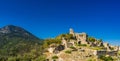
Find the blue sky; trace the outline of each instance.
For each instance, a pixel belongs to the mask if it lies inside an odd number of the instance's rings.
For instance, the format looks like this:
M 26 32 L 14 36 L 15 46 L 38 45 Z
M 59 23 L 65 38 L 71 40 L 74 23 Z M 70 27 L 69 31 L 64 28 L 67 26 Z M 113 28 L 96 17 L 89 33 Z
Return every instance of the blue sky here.
M 109 42 L 112 44 L 116 45 L 120 45 L 120 7 L 120 1 L 116 0 L 0 0 L 0 27 L 11 24 L 23 27 L 24 28 L 29 31 L 35 35 L 40 38 L 47 38 L 54 37 L 62 33 L 68 33 L 69 29 L 69 28 L 73 28 L 76 32 L 85 32 L 89 34 L 90 36 L 94 36 L 94 37 L 103 39 L 105 42 Z

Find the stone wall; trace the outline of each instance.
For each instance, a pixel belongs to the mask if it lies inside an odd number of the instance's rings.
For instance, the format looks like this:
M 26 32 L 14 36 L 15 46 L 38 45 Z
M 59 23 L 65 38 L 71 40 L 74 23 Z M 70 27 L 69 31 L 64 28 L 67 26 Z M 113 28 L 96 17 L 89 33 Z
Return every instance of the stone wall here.
M 101 50 L 99 51 L 95 50 L 94 53 L 94 55 L 99 57 L 100 56 L 107 56 L 105 55 L 112 56 L 116 56 L 117 55 L 117 51 L 111 51 Z

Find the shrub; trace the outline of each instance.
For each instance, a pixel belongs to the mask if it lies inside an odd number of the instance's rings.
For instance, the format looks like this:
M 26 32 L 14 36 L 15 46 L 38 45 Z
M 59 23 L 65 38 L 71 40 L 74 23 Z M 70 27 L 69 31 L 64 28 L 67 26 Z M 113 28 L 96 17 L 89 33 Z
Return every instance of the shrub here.
M 77 49 L 75 47 L 72 46 L 69 48 L 73 49 Z
M 97 61 L 95 59 L 91 58 L 86 61 Z
M 71 54 L 71 52 L 72 51 L 69 50 L 65 51 L 65 53 Z
M 87 61 L 92 61 L 92 59 L 88 59 Z
M 92 47 L 93 50 L 103 50 L 103 48 L 101 47 Z
M 78 44 L 78 46 L 88 46 L 85 44 Z
M 97 40 L 93 37 L 88 37 L 88 40 L 91 42 L 95 42 Z
M 103 56 L 100 56 L 100 59 L 104 61 L 113 61 L 113 58 L 111 56 L 107 57 Z
M 59 56 L 53 56 L 52 59 L 54 59 L 54 60 L 59 58 L 57 57 Z

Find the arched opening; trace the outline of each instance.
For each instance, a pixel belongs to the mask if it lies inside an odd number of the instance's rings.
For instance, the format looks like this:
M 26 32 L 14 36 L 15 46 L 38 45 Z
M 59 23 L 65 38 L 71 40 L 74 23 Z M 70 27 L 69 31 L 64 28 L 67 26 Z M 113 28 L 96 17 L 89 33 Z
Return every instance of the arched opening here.
M 81 41 L 78 41 L 78 44 L 81 44 Z

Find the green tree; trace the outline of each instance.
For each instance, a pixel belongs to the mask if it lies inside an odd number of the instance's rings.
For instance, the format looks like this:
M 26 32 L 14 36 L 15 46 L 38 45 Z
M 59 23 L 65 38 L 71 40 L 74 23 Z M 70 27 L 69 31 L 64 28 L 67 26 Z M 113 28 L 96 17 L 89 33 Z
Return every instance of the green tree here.
M 95 42 L 97 40 L 93 37 L 88 37 L 88 41 L 93 42 Z

